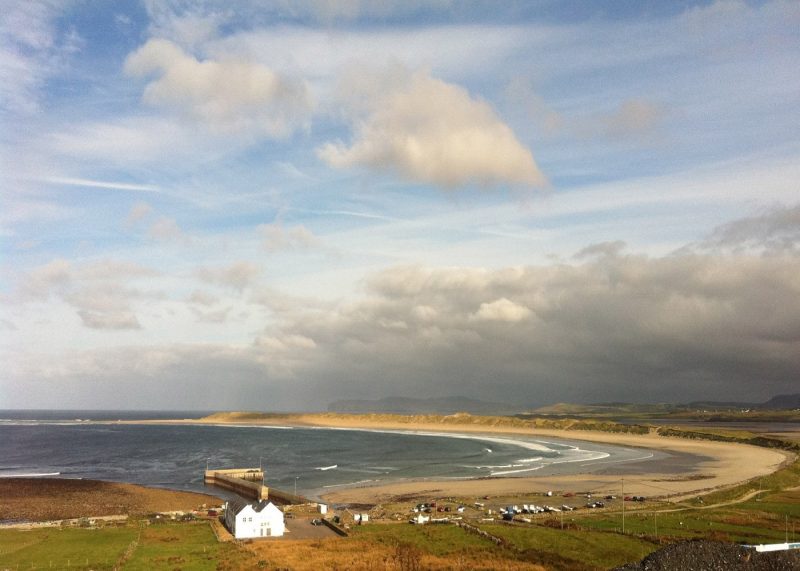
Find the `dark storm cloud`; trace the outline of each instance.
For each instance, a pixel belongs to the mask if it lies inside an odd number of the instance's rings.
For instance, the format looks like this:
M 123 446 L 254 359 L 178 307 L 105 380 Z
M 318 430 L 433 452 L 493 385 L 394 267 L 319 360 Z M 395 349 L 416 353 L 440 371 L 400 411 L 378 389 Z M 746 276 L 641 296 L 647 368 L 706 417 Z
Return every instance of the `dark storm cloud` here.
M 685 250 L 662 258 L 623 253 L 619 243 L 587 247 L 575 263 L 495 269 L 404 266 L 377 272 L 366 280 L 363 295 L 347 303 L 288 303 L 272 314 L 276 321 L 247 345 L 180 345 L 87 351 L 61 358 L 53 368 L 34 355 L 18 360 L 14 375 L 66 388 L 95 385 L 137 396 L 136 386 L 157 396 L 162 406 L 212 408 L 321 409 L 332 399 L 357 397 L 461 395 L 492 400 L 535 404 L 559 401 L 690 401 L 696 399 L 765 400 L 774 394 L 796 391 L 800 359 L 800 258 L 787 248 L 768 253 Z M 791 228 L 791 215 L 778 214 L 735 222 L 714 233 L 735 242 L 754 236 L 768 239 Z M 49 268 L 32 287 L 32 291 L 64 282 L 62 268 Z

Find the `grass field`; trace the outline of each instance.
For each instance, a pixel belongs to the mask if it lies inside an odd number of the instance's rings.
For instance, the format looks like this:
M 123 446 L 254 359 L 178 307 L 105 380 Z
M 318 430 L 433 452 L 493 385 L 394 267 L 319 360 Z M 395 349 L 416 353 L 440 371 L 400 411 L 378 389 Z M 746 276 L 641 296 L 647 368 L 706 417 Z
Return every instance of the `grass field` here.
M 517 549 L 524 552 L 534 551 L 550 555 L 549 559 L 541 558 L 541 562 L 545 563 L 549 561 L 551 566 L 558 568 L 579 568 L 583 566 L 605 569 L 640 559 L 659 547 L 655 543 L 635 537 L 586 530 L 553 528 L 541 525 L 520 526 L 516 525 L 490 524 L 478 526 L 483 530 L 507 540 Z M 556 558 L 562 560 L 557 564 L 552 560 Z
M 73 569 L 82 570 L 86 569 L 111 570 L 130 544 L 137 538 L 138 529 L 128 526 L 117 528 L 87 529 L 42 529 L 27 531 L 7 530 L 0 533 L 0 569 Z
M 236 546 L 217 542 L 207 523 L 171 523 L 146 526 L 133 523 L 125 526 L 94 529 L 38 529 L 29 531 L 11 530 L 0 531 L 0 569 L 27 570 L 40 569 L 111 570 L 117 568 L 134 571 L 149 571 L 161 569 L 179 569 L 187 571 L 217 570 L 220 561 L 229 565 L 244 564 L 250 555 L 240 553 Z

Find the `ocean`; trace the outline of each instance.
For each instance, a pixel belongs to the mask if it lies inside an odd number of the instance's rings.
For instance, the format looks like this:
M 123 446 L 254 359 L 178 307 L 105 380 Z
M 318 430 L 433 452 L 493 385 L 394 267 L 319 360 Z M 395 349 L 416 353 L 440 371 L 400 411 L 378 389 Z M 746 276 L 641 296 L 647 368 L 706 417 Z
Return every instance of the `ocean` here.
M 261 465 L 266 471 L 266 485 L 315 497 L 336 487 L 417 479 L 435 479 L 562 474 L 606 470 L 610 467 L 664 459 L 665 453 L 609 445 L 565 440 L 445 434 L 414 432 L 260 426 L 116 424 L 115 420 L 180 419 L 198 418 L 208 413 L 175 411 L 0 411 L 0 477 L 30 475 L 107 480 L 218 494 L 218 490 L 203 486 L 203 470 L 210 468 L 254 467 Z

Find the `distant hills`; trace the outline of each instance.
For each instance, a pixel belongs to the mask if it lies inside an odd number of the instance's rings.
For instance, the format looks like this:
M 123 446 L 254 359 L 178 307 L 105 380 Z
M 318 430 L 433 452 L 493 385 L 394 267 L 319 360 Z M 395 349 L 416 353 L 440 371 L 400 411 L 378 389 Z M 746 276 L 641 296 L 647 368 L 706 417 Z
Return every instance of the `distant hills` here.
M 758 407 L 760 408 L 772 410 L 788 410 L 800 409 L 800 394 L 793 394 L 789 395 L 778 395 Z
M 689 413 L 699 413 L 726 412 L 737 413 L 744 411 L 762 412 L 800 409 L 800 394 L 777 395 L 762 403 L 721 401 L 696 401 L 682 404 L 668 403 L 636 403 L 614 402 L 589 404 L 561 403 L 535 408 L 506 403 L 490 402 L 459 396 L 432 398 L 387 397 L 379 399 L 338 400 L 329 404 L 327 408 L 328 412 L 345 413 L 424 414 L 449 414 L 464 412 L 476 415 L 571 416 L 585 417 L 589 416 L 604 417 L 643 416 L 653 418 L 665 417 Z
M 451 397 L 422 399 L 418 398 L 394 397 L 389 397 L 373 400 L 341 400 L 330 403 L 328 407 L 328 412 L 351 413 L 381 413 L 404 414 L 451 414 L 459 412 L 487 415 L 507 415 L 519 413 L 529 408 L 503 403 L 489 402 L 456 396 Z
M 665 415 L 684 412 L 697 411 L 709 412 L 736 411 L 748 410 L 757 411 L 800 410 L 800 393 L 789 395 L 777 395 L 762 403 L 721 401 L 698 401 L 682 404 L 669 403 L 649 404 L 615 402 L 607 403 L 587 404 L 559 403 L 538 408 L 530 412 L 531 414 L 554 415 L 619 415 L 630 414 Z

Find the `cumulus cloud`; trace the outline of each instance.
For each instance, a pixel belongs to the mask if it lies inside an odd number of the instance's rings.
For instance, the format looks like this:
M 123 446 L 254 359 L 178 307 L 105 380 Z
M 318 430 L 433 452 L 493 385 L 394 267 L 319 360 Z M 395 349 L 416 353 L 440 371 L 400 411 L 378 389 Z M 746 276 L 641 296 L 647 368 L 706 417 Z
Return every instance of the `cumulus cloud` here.
M 285 250 L 295 250 L 308 248 L 317 244 L 318 240 L 312 232 L 303 225 L 284 226 L 281 222 L 258 225 L 258 231 L 262 237 L 262 243 L 265 250 L 269 252 L 275 252 Z
M 238 261 L 227 266 L 217 267 L 200 267 L 195 271 L 195 275 L 203 281 L 214 284 L 232 288 L 240 291 L 253 284 L 259 276 L 261 272 L 261 268 L 252 263 L 244 261 Z
M 401 267 L 380 271 L 367 280 L 364 295 L 346 303 L 323 305 L 289 304 L 247 345 L 176 345 L 125 351 L 98 349 L 80 358 L 59 357 L 56 368 L 35 359 L 25 361 L 25 375 L 49 375 L 58 381 L 90 375 L 120 383 L 138 383 L 143 378 L 171 378 L 174 386 L 201 388 L 211 369 L 215 378 L 231 379 L 240 395 L 269 407 L 275 387 L 298 408 L 324 407 L 328 400 L 361 396 L 456 394 L 534 404 L 558 401 L 649 400 L 686 401 L 724 396 L 734 400 L 765 400 L 769 395 L 794 390 L 800 363 L 800 288 L 794 255 L 729 255 L 686 253 L 655 257 L 610 252 L 570 264 L 492 269 Z M 234 277 L 237 269 L 218 268 L 209 274 L 214 282 L 250 283 Z M 101 323 L 107 328 L 125 317 L 117 313 Z M 215 301 L 198 294 L 195 302 Z
M 191 310 L 199 321 L 207 323 L 223 323 L 227 321 L 233 309 L 232 305 L 224 303 L 218 296 L 202 290 L 194 290 L 187 299 L 188 305 Z
M 164 107 L 210 127 L 213 131 L 229 134 L 253 132 L 272 137 L 284 137 L 305 125 L 312 107 L 311 97 L 305 84 L 280 75 L 263 65 L 233 58 L 216 60 L 208 59 L 200 61 L 172 42 L 162 39 L 152 39 L 127 58 L 125 65 L 126 74 L 136 77 L 156 77 L 146 86 L 143 96 L 144 102 L 155 107 Z
M 733 249 L 752 249 L 769 252 L 789 251 L 800 252 L 800 204 L 795 206 L 774 208 L 760 214 L 736 220 L 715 228 L 707 239 L 701 243 L 702 247 Z
M 389 171 L 411 180 L 451 188 L 468 185 L 492 186 L 505 185 L 541 186 L 546 182 L 530 151 L 517 138 L 509 126 L 503 122 L 489 104 L 472 96 L 463 87 L 434 78 L 426 72 L 411 73 L 404 69 L 396 68 L 380 77 L 351 79 L 346 88 L 354 114 L 353 124 L 354 138 L 350 146 L 341 142 L 327 143 L 317 150 L 319 155 L 327 164 L 337 168 L 364 167 L 381 171 Z
M 789 260 L 777 257 L 681 254 L 657 258 L 640 255 L 623 255 L 613 248 L 600 257 L 593 256 L 580 263 L 498 269 L 401 267 L 382 271 L 370 278 L 364 298 L 323 311 L 296 310 L 282 316 L 281 337 L 297 335 L 315 340 L 312 360 L 306 347 L 281 346 L 280 358 L 294 361 L 298 377 L 327 380 L 319 394 L 466 394 L 487 398 L 493 395 L 533 403 L 561 400 L 645 399 L 684 400 L 732 395 L 741 400 L 759 400 L 772 393 L 792 390 L 800 360 L 800 284 Z
M 501 298 L 491 302 L 481 304 L 477 312 L 469 316 L 476 320 L 511 322 L 518 322 L 526 319 L 531 315 L 531 311 L 527 307 L 513 302 L 505 298 Z
M 72 267 L 69 261 L 62 259 L 57 259 L 49 262 L 30 271 L 21 281 L 18 292 L 23 299 L 35 299 L 40 300 L 48 298 L 52 291 L 63 288 L 68 285 L 72 278 Z
M 190 303 L 199 305 L 204 306 L 211 306 L 217 304 L 220 300 L 218 297 L 205 291 L 199 290 L 194 290 L 189 297 L 188 300 Z
M 162 297 L 160 293 L 140 290 L 127 285 L 130 281 L 157 275 L 151 270 L 135 264 L 111 260 L 107 260 L 84 264 L 76 264 L 60 258 L 31 270 L 21 277 L 17 291 L 18 299 L 22 302 L 44 302 L 54 297 L 72 307 L 85 327 L 93 329 L 137 329 L 141 327 L 134 310 L 134 305 L 137 301 Z

